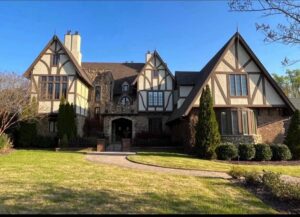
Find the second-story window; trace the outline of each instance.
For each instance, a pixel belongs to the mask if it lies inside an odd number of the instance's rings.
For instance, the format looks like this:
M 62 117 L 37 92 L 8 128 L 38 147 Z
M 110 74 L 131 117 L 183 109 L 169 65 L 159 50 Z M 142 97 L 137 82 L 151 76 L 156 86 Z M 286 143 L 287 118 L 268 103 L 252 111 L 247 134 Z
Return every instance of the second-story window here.
M 122 85 L 122 92 L 128 92 L 129 88 L 129 86 L 127 82 L 124 82 Z
M 230 77 L 230 95 L 233 96 L 247 96 L 248 94 L 247 82 L 247 78 L 246 75 L 229 75 Z
M 52 57 L 52 64 L 53 66 L 57 66 L 59 62 L 60 58 L 60 56 L 57 52 L 56 54 L 53 54 Z
M 100 102 L 101 98 L 101 86 L 97 85 L 96 87 L 95 85 L 95 102 Z
M 149 92 L 148 93 L 148 105 L 151 106 L 163 106 L 163 92 L 159 91 L 151 91 Z
M 59 99 L 63 96 L 66 100 L 67 96 L 67 76 L 41 76 L 40 83 L 41 81 L 40 90 L 40 98 L 43 100 L 47 99 L 50 100 L 61 100 Z
M 119 103 L 124 106 L 126 105 L 130 105 L 130 101 L 129 97 L 125 96 L 121 98 Z

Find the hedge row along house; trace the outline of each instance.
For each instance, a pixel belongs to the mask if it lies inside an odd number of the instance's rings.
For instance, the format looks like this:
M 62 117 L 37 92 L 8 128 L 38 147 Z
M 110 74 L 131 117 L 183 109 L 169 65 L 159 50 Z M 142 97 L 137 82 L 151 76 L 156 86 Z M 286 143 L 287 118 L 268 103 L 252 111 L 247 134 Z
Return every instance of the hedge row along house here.
M 56 136 L 56 121 L 60 100 L 62 96 L 75 106 L 78 135 L 83 137 L 83 130 L 85 119 L 95 118 L 100 126 L 99 131 L 103 132 L 110 144 L 120 143 L 121 138 L 134 138 L 138 133 L 145 132 L 170 135 L 172 142 L 190 147 L 194 144 L 194 127 L 197 120 L 197 110 L 202 89 L 207 83 L 211 89 L 220 131 L 223 140 L 237 142 L 271 143 L 276 142 L 282 142 L 289 123 L 289 119 L 295 110 L 294 106 L 275 82 L 239 33 L 235 33 L 206 65 L 199 71 L 175 71 L 175 77 L 157 51 L 146 53 L 145 62 L 141 63 L 120 63 L 82 62 L 81 45 L 81 37 L 78 33 L 72 34 L 68 32 L 65 36 L 64 44 L 55 34 L 24 74 L 24 76 L 31 80 L 31 96 L 37 98 L 40 113 L 47 113 L 48 117 L 39 122 L 39 134 Z

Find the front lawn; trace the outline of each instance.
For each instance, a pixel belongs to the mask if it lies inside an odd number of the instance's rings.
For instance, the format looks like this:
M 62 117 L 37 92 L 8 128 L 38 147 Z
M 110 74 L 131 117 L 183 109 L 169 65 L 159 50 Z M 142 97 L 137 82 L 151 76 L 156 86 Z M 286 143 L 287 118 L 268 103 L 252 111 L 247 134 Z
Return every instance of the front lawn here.
M 162 153 L 158 152 L 146 153 L 141 152 L 136 155 L 128 156 L 128 160 L 129 159 L 136 162 L 148 164 L 174 168 L 193 169 L 204 170 L 219 171 L 228 172 L 233 166 L 238 167 L 242 167 L 248 170 L 267 170 L 293 176 L 300 176 L 300 165 L 271 165 L 272 161 L 271 160 L 269 165 L 245 165 L 241 160 L 238 165 L 224 162 L 209 160 L 203 160 L 183 154 L 171 153 Z
M 118 213 L 244 213 L 272 213 L 276 212 L 243 188 L 236 186 L 228 180 L 203 178 L 156 173 L 150 172 L 145 172 L 108 165 L 92 163 L 85 160 L 85 155 L 77 153 L 23 150 L 18 150 L 6 155 L 0 156 L 0 213 Z

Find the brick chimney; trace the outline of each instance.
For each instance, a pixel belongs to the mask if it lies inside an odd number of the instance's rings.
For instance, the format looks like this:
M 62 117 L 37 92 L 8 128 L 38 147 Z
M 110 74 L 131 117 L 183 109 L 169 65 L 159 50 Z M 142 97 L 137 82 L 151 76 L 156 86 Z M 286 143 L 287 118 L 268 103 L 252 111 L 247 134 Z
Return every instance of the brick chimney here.
M 73 34 L 71 34 L 71 31 L 68 31 L 65 35 L 65 39 L 64 43 L 67 49 L 69 49 L 69 50 L 75 58 L 80 66 L 81 66 L 82 55 L 81 52 L 81 37 L 77 31 Z

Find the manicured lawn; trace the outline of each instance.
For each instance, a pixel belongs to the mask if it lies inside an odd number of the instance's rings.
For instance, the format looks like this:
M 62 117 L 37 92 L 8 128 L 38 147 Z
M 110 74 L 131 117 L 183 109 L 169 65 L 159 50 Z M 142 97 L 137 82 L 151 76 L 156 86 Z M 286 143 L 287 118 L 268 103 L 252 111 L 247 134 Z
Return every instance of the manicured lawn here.
M 174 153 L 161 153 L 157 152 L 147 153 L 142 153 L 142 152 L 135 155 L 127 157 L 132 161 L 160 166 L 176 168 L 195 169 L 204 170 L 219 171 L 223 171 L 228 172 L 233 166 L 238 167 L 242 167 L 248 170 L 267 170 L 277 172 L 288 175 L 296 176 L 300 176 L 300 165 L 296 166 L 288 165 L 241 165 L 242 161 L 239 165 L 235 164 L 219 162 L 214 161 L 197 159 L 187 155 Z
M 97 164 L 86 161 L 83 154 L 77 153 L 42 151 L 18 150 L 8 155 L 0 156 L 0 213 L 118 213 L 274 213 L 276 212 L 247 191 L 242 188 L 236 186 L 229 181 L 221 179 L 211 179 L 146 172 L 101 164 Z

